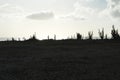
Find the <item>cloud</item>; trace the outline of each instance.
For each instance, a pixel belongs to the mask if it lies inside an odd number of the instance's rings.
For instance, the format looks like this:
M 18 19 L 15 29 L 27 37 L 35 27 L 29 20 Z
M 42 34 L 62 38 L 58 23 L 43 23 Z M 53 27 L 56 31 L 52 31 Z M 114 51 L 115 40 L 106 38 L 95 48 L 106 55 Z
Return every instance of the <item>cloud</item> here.
M 86 20 L 86 18 L 82 16 L 71 14 L 68 15 L 60 17 L 61 19 L 65 19 L 76 20 L 83 20 L 81 21 Z
M 44 12 L 34 13 L 27 16 L 28 19 L 39 20 L 46 20 L 51 19 L 55 17 L 54 13 L 50 11 L 42 11 Z
M 12 20 L 10 21 L 15 20 L 17 19 L 17 20 L 25 18 L 24 17 L 25 13 L 24 9 L 19 6 L 11 4 L 5 3 L 7 4 L 4 4 L 0 5 L 0 19 L 3 20 L 3 19 L 6 20 Z
M 108 15 L 114 19 L 119 19 L 120 21 L 120 0 L 106 0 L 107 2 L 107 7 L 108 8 L 104 9 L 102 13 L 105 13 L 103 14 Z
M 109 9 L 112 16 L 116 18 L 120 18 L 120 0 L 108 0 L 108 9 Z
M 86 20 L 93 16 L 95 16 L 96 10 L 96 9 L 91 8 L 88 4 L 94 1 L 95 0 L 81 0 L 77 1 L 75 4 L 74 2 L 73 8 L 74 6 L 74 11 L 67 15 L 62 17 L 62 18 L 66 19 L 79 20 Z
M 20 14 L 24 12 L 24 11 L 21 7 L 14 5 L 6 3 L 7 4 L 0 5 L 0 14 Z
M 74 14 L 83 16 L 88 17 L 94 14 L 95 11 L 96 10 L 88 6 L 86 6 L 80 5 L 82 4 L 78 2 L 74 4 L 74 8 L 75 8 Z

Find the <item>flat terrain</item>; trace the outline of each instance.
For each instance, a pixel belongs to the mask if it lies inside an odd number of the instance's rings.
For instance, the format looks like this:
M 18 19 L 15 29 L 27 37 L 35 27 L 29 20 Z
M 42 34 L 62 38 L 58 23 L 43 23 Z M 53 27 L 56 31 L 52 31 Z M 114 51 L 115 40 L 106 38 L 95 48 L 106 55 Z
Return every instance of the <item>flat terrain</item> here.
M 115 41 L 109 40 L 104 41 L 100 40 L 87 41 L 67 40 L 63 41 L 49 41 L 29 42 L 0 42 L 0 80 L 120 80 L 120 41 Z

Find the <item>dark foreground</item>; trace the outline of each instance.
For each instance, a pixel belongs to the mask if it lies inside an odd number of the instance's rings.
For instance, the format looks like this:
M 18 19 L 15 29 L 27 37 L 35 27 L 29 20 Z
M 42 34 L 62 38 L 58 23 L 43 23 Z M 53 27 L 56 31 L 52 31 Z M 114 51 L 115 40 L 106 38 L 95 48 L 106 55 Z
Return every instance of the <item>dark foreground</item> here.
M 0 80 L 120 80 L 120 41 L 101 41 L 97 40 L 99 41 L 51 41 L 31 42 L 0 42 Z

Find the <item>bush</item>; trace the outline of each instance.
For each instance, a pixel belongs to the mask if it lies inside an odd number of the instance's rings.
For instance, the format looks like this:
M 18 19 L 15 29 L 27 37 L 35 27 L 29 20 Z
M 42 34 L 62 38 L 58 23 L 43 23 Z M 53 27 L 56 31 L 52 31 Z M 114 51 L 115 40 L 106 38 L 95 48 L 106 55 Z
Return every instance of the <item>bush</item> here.
M 111 32 L 112 38 L 113 39 L 120 39 L 120 37 L 118 32 L 119 31 L 115 29 L 114 25 L 113 24 Z
M 77 40 L 81 40 L 82 39 L 82 35 L 79 33 L 77 33 Z

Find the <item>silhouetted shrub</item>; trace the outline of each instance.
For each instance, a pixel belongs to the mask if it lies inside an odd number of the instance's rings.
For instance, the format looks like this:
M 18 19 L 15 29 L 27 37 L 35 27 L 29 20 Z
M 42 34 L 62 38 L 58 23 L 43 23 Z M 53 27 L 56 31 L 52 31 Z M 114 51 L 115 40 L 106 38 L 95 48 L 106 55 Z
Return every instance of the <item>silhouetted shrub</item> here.
M 77 40 L 81 40 L 82 39 L 82 35 L 79 33 L 77 33 Z
M 93 33 L 94 32 L 90 31 L 88 33 L 88 39 L 92 39 L 91 40 L 93 39 Z
M 19 41 L 21 41 L 19 37 L 18 40 Z
M 36 39 L 36 33 L 35 33 L 32 38 L 32 39 Z
M 108 39 L 107 33 L 105 36 L 105 39 Z
M 16 41 L 15 40 L 12 36 L 12 41 Z
M 113 39 L 120 39 L 120 37 L 118 32 L 119 31 L 115 29 L 114 25 L 113 24 L 111 32 L 112 38 Z
M 104 39 L 104 27 L 101 32 L 99 28 L 99 31 L 98 31 L 100 39 Z
M 26 41 L 26 39 L 27 38 L 23 37 L 23 41 Z

